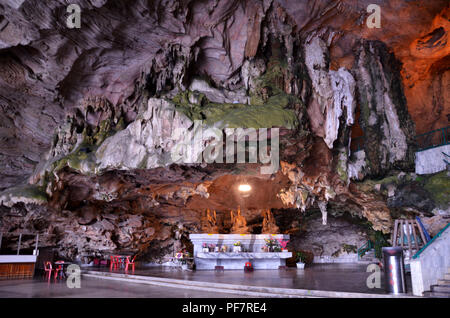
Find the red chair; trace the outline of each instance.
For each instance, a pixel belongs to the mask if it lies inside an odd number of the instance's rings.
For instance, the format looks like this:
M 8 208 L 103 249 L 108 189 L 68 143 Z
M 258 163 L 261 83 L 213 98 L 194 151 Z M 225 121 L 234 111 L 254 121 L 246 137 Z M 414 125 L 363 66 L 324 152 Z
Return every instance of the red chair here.
M 118 264 L 117 265 L 115 256 L 111 255 L 110 258 L 110 270 L 114 269 L 113 268 L 113 267 L 116 268 Z
M 130 262 L 130 258 L 129 256 L 126 258 L 125 271 L 128 271 L 129 264 L 130 265 L 132 266 L 132 270 L 134 273 L 135 267 L 135 262 L 136 254 L 132 259 Z
M 122 257 L 118 255 L 115 255 L 115 260 L 118 268 L 123 268 L 124 266 L 124 261 Z
M 59 260 L 61 261 L 56 261 L 55 264 L 56 265 L 58 266 L 54 269 L 55 271 L 55 273 L 54 278 L 56 279 L 58 275 L 59 272 L 60 274 L 60 270 L 62 274 L 63 272 L 63 265 L 60 263 L 64 263 L 64 261 Z
M 47 276 L 48 274 L 48 279 L 50 279 L 52 271 L 53 271 L 51 262 L 49 261 L 45 262 L 44 263 L 44 269 L 46 273 L 45 275 Z

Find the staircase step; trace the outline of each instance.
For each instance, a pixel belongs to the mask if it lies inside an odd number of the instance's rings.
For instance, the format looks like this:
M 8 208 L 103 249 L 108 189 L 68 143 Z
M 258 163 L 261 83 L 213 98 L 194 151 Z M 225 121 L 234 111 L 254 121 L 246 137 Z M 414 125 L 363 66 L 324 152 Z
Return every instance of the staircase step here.
M 443 298 L 450 298 L 450 293 L 434 292 L 427 291 L 422 294 L 426 297 Z
M 434 292 L 443 292 L 450 293 L 450 285 L 432 285 L 431 287 L 431 291 Z
M 438 280 L 438 285 L 450 285 L 450 280 Z

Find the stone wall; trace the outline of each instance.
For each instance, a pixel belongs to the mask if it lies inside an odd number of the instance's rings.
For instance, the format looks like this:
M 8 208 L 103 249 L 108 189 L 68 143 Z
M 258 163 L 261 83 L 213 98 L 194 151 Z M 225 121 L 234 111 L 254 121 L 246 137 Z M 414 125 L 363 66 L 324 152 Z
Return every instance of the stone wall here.
M 341 217 L 335 217 L 331 215 L 328 218 L 327 224 L 323 225 L 320 213 L 316 213 L 309 218 L 301 220 L 302 226 L 300 231 L 291 236 L 291 241 L 290 246 L 296 250 L 304 250 L 314 253 L 314 262 L 318 263 L 353 262 L 359 261 L 356 253 L 358 248 L 362 246 L 368 239 L 365 228 L 357 224 L 354 224 L 345 218 Z

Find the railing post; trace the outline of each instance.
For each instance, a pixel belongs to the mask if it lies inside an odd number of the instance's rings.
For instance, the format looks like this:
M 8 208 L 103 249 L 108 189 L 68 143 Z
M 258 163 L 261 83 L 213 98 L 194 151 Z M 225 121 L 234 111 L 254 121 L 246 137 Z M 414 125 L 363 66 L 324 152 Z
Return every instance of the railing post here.
M 17 255 L 19 255 L 21 243 L 22 235 L 23 234 L 19 234 L 19 238 L 17 251 Z
M 37 257 L 38 253 L 38 246 L 39 234 L 36 234 L 36 238 L 35 249 L 35 254 Z

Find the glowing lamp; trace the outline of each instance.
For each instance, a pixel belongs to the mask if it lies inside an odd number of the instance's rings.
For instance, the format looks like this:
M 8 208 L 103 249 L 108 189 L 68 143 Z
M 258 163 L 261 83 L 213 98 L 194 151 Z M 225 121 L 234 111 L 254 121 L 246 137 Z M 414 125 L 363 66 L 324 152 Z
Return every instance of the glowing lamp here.
M 240 186 L 239 184 L 238 190 L 242 192 L 247 192 L 251 190 L 251 186 L 247 184 L 241 184 Z

